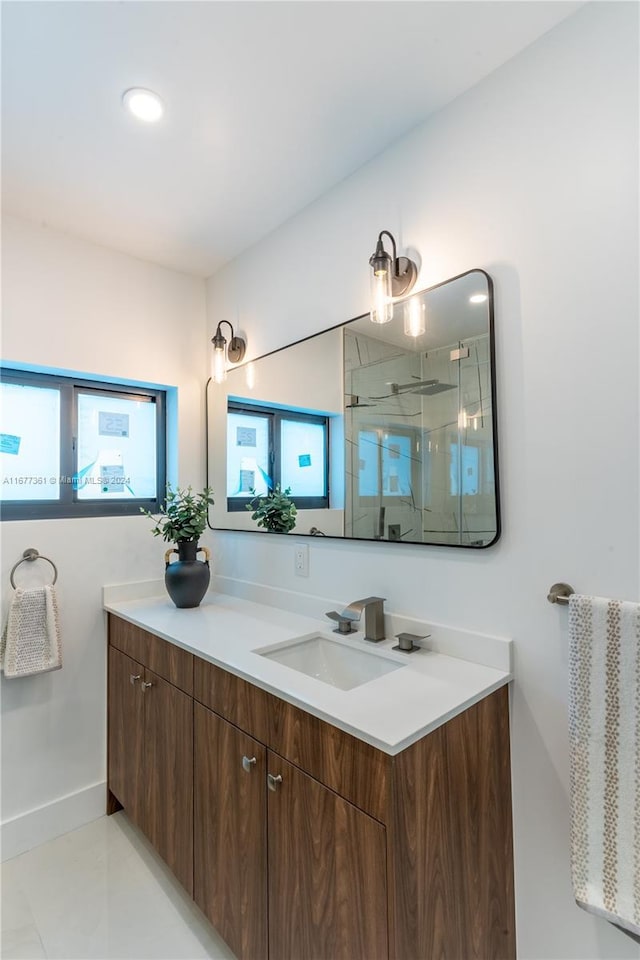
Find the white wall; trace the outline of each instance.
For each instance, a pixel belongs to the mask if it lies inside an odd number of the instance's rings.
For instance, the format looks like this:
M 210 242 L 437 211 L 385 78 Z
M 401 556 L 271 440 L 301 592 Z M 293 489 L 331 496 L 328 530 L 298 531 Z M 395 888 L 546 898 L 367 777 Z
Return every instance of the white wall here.
M 57 563 L 64 664 L 61 671 L 37 677 L 2 681 L 2 795 L 3 853 L 5 857 L 104 812 L 106 684 L 104 618 L 101 607 L 101 585 L 162 576 L 164 544 L 150 535 L 150 521 L 141 517 L 6 522 L 2 524 L 2 622 L 10 596 L 9 571 L 26 547 L 33 546 Z M 204 475 L 204 385 L 207 375 L 207 351 L 205 345 L 205 293 L 204 282 L 14 218 L 3 219 L 3 360 L 63 368 L 84 374 L 147 381 L 178 388 L 178 481 L 201 486 Z M 22 566 L 15 578 L 25 585 L 36 573 Z M 40 806 L 45 809 L 29 816 L 24 815 Z
M 253 356 L 364 312 L 368 293 L 368 260 L 380 229 L 387 228 L 423 259 L 418 288 L 476 267 L 484 267 L 495 279 L 499 428 L 504 534 L 498 545 L 481 553 L 433 547 L 310 541 L 310 579 L 294 579 L 292 542 L 249 534 L 217 534 L 216 563 L 219 573 L 347 600 L 372 594 L 385 595 L 394 611 L 516 639 L 516 666 L 512 723 L 518 940 L 520 960 L 639 957 L 639 946 L 611 926 L 580 911 L 573 902 L 569 878 L 567 707 L 567 610 L 547 604 L 546 593 L 552 582 L 567 579 L 580 592 L 639 599 L 638 521 L 638 10 L 635 3 L 590 3 L 527 50 L 216 275 L 208 284 L 209 337 L 217 320 L 238 317 Z

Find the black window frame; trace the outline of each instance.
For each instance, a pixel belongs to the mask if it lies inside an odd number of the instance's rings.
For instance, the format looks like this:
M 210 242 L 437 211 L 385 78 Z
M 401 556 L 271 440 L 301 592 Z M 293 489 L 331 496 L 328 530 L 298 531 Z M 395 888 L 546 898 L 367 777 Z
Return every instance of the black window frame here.
M 137 400 L 143 397 L 156 406 L 156 466 L 157 494 L 155 498 L 132 498 L 106 501 L 78 499 L 74 484 L 70 482 L 60 483 L 60 499 L 0 501 L 0 520 L 66 519 L 92 517 L 107 517 L 139 515 L 141 507 L 153 513 L 158 513 L 165 500 L 167 469 L 166 444 L 166 391 L 160 388 L 148 388 L 113 382 L 95 380 L 9 368 L 0 368 L 0 381 L 28 386 L 58 388 L 60 395 L 60 476 L 71 479 L 77 472 L 77 397 L 79 393 L 94 393 L 126 399 Z
M 283 420 L 319 424 L 324 427 L 324 483 L 325 495 L 321 497 L 305 497 L 292 495 L 292 499 L 298 510 L 317 509 L 328 509 L 330 498 L 330 468 L 329 459 L 330 441 L 329 437 L 330 425 L 330 417 L 322 414 L 312 414 L 285 407 L 265 406 L 229 399 L 227 406 L 227 418 L 230 413 L 239 413 L 267 418 L 269 425 L 269 462 L 270 478 L 274 486 L 281 483 L 281 424 Z M 243 512 L 253 498 L 249 496 L 227 497 L 227 512 Z

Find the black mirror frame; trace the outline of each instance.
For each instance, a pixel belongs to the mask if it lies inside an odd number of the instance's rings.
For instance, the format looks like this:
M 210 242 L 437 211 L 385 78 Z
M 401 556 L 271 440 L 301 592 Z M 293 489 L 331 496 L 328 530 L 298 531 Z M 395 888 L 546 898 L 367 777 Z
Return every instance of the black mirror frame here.
M 418 294 L 423 295 L 474 273 L 482 274 L 486 278 L 488 293 L 488 309 L 489 357 L 491 377 L 491 393 L 492 405 L 491 414 L 493 435 L 492 439 L 496 518 L 496 533 L 492 540 L 481 545 L 473 544 L 452 544 L 429 541 L 410 541 L 381 539 L 377 538 L 349 537 L 344 535 L 326 534 L 314 527 L 315 532 L 303 533 L 297 530 L 292 531 L 292 536 L 314 538 L 319 536 L 327 539 L 356 543 L 401 544 L 405 546 L 474 550 L 485 550 L 495 545 L 501 537 L 502 531 L 501 500 L 498 447 L 497 401 L 498 396 L 496 376 L 494 285 L 491 276 L 482 268 L 474 268 L 418 291 L 413 291 L 408 297 L 399 299 L 397 304 Z M 233 370 L 238 370 L 247 365 L 274 355 L 299 344 L 304 343 L 326 333 L 343 328 L 359 320 L 365 319 L 369 314 L 365 313 L 286 344 L 255 358 L 237 365 Z M 207 463 L 206 472 L 206 485 L 209 486 L 209 456 L 208 402 L 207 401 L 206 436 Z M 229 527 L 218 527 L 210 524 L 210 529 L 230 532 L 255 533 L 260 532 Z

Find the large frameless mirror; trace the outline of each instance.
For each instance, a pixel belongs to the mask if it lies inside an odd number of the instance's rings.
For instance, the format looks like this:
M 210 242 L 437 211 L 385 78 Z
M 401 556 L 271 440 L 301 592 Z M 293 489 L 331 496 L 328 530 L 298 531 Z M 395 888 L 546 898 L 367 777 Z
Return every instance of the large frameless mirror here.
M 486 272 L 474 270 L 396 303 L 390 323 L 372 324 L 368 314 L 230 370 L 224 384 L 212 385 L 210 393 L 210 483 L 214 491 L 213 524 L 216 528 L 259 531 L 247 505 L 276 486 L 288 490 L 297 510 L 294 534 L 483 548 L 493 544 L 500 534 L 497 458 L 492 283 Z

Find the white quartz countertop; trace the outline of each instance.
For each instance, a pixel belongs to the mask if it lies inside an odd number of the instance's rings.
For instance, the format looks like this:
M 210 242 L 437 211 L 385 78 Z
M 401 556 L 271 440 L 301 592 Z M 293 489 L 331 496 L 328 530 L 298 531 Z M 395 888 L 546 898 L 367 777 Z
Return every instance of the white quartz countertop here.
M 370 654 L 382 654 L 402 664 L 402 668 L 348 690 L 342 690 L 256 653 L 256 649 L 316 633 L 336 640 L 328 620 L 319 619 L 223 593 L 210 593 L 197 609 L 177 609 L 167 596 L 130 600 L 105 600 L 106 610 L 270 692 L 389 754 L 394 755 L 508 682 L 512 673 L 427 649 L 428 640 L 421 650 L 410 655 L 393 652 L 394 638 L 374 644 L 364 640 L 362 630 L 340 640 Z

